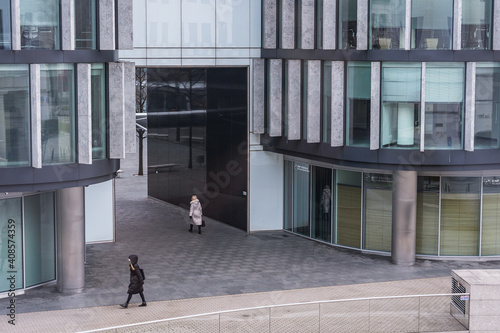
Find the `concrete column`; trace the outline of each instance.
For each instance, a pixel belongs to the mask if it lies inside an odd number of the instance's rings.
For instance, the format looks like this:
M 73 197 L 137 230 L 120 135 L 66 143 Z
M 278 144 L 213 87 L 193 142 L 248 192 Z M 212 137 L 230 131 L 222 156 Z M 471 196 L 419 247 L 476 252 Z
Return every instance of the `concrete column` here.
M 277 24 L 277 0 L 264 0 L 263 6 L 264 14 L 264 18 L 263 26 L 264 30 L 263 39 L 264 37 L 263 44 L 263 48 L 268 49 L 275 49 L 277 46 L 277 30 L 276 32 Z
M 344 90 L 344 71 L 345 63 L 342 61 L 332 61 L 332 84 L 331 97 L 332 95 L 331 108 L 332 112 L 331 117 L 331 147 L 340 147 L 344 145 L 344 125 L 345 121 L 344 104 L 345 97 Z
M 85 230 L 84 207 L 84 191 L 83 187 L 76 187 L 56 190 L 56 206 L 58 246 L 57 261 L 58 273 L 57 286 L 59 292 L 68 293 L 78 293 L 83 291 L 85 284 L 85 272 L 84 268 L 85 252 Z
M 136 115 L 135 117 L 136 109 L 135 82 L 135 63 L 131 62 L 123 62 L 124 66 L 124 95 L 125 129 L 125 141 L 126 153 L 136 153 Z
M 307 99 L 307 143 L 319 143 L 321 140 L 321 60 L 308 60 Z
M 91 109 L 91 64 L 83 64 L 79 63 L 77 66 L 77 90 L 78 130 L 78 164 L 92 164 L 92 132 Z
M 99 16 L 98 20 L 99 28 L 99 46 L 98 44 L 100 50 L 115 50 L 115 0 L 99 0 Z
M 314 41 L 315 41 L 314 35 L 315 27 L 315 0 L 302 0 L 301 16 L 301 44 L 301 49 L 314 49 L 315 45 Z
M 132 0 L 118 0 L 116 4 L 117 6 L 117 49 L 122 50 L 133 50 L 133 4 Z
M 369 7 L 368 0 L 357 0 L 357 40 L 357 50 L 368 50 L 368 17 Z
M 474 151 L 475 139 L 475 101 L 476 79 L 476 62 L 468 62 L 466 65 L 466 85 L 465 108 L 464 145 L 464 149 L 467 151 Z
M 253 134 L 263 134 L 265 131 L 265 64 L 265 59 L 252 59 L 253 69 L 253 94 L 252 98 L 253 102 L 253 110 L 252 114 L 253 118 Z
M 465 269 L 463 270 L 452 270 L 452 277 L 458 282 L 460 286 L 465 287 L 465 292 L 470 294 L 469 299 L 464 301 L 465 309 L 465 314 L 461 313 L 455 306 L 451 305 L 450 308 L 451 315 L 467 328 L 469 332 L 498 332 L 500 325 L 500 316 L 498 315 L 500 310 L 500 300 L 498 296 L 500 293 L 500 269 L 469 270 Z
M 30 64 L 30 101 L 31 123 L 31 166 L 34 168 L 42 168 L 42 150 L 41 127 L 41 94 L 40 71 L 40 64 Z
M 301 66 L 301 60 L 288 60 L 288 107 L 287 124 L 288 122 L 288 140 L 300 140 L 301 138 Z
M 295 6 L 296 0 L 283 0 L 282 6 L 281 28 L 281 47 L 284 49 L 293 49 L 295 46 Z
M 380 69 L 381 65 L 380 62 L 371 62 L 371 99 L 370 110 L 371 114 L 370 133 L 370 149 L 375 150 L 379 149 L 380 143 L 380 103 Z
M 269 136 L 273 137 L 277 137 L 282 136 L 282 102 L 283 94 L 282 79 L 283 67 L 281 59 L 270 59 L 269 73 L 270 77 L 269 78 L 269 94 L 268 98 L 269 102 L 269 108 L 268 110 L 270 119 L 269 126 Z
M 411 171 L 395 170 L 393 173 L 392 206 L 392 262 L 396 264 L 407 265 L 411 265 L 415 263 L 416 243 L 416 219 L 417 197 L 417 171 Z
M 337 47 L 337 6 L 335 0 L 323 0 L 323 30 L 322 34 L 323 40 L 323 50 L 335 50 Z
M 493 50 L 500 50 L 500 0 L 494 0 L 493 6 L 494 10 L 493 25 Z
M 75 50 L 75 15 L 74 0 L 61 0 L 61 50 Z
M 462 0 L 454 0 L 454 5 L 453 26 L 453 40 L 452 44 L 453 46 L 453 50 L 461 50 L 461 40 L 462 18 Z
M 420 124 L 426 124 L 425 123 L 425 112 L 426 104 L 425 102 L 426 98 L 425 94 L 426 84 L 426 64 L 424 61 L 421 66 L 421 101 L 420 120 Z M 426 126 L 422 125 L 420 127 L 420 151 L 424 153 L 425 145 L 425 127 Z
M 10 1 L 11 9 L 11 39 L 12 37 L 11 44 L 12 50 L 21 50 L 21 43 L 20 10 L 20 0 L 12 0 Z
M 411 48 L 411 5 L 412 1 L 410 0 L 406 0 L 405 15 L 405 34 L 404 49 L 406 50 L 410 50 Z
M 110 159 L 121 159 L 125 157 L 125 127 L 124 104 L 124 79 L 123 75 L 124 71 L 124 67 L 123 63 L 109 63 L 108 79 L 109 85 L 109 117 L 112 121 L 109 122 Z

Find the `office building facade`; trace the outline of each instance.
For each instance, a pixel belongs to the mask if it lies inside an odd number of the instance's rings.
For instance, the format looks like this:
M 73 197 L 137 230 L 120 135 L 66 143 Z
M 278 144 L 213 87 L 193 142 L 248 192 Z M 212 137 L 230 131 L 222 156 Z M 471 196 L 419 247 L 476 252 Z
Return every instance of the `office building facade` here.
M 56 283 L 60 292 L 80 292 L 84 286 L 85 243 L 114 241 L 114 192 L 113 179 L 126 152 L 135 152 L 134 63 L 118 62 L 118 49 L 132 49 L 132 2 L 107 0 L 0 0 L 0 281 L 0 295 L 14 288 L 20 293 L 27 289 L 47 283 Z M 7 279 L 14 273 L 15 281 Z
M 393 262 L 412 264 L 416 258 L 446 258 L 469 257 L 489 259 L 500 256 L 500 222 L 498 206 L 500 195 L 500 161 L 499 146 L 500 124 L 498 120 L 500 27 L 500 2 L 493 0 L 462 1 L 400 0 L 321 0 L 283 1 L 263 0 L 263 58 L 254 61 L 255 75 L 263 84 L 254 86 L 253 122 L 252 133 L 260 135 L 263 150 L 279 155 L 283 161 L 283 229 L 333 245 L 392 256 Z

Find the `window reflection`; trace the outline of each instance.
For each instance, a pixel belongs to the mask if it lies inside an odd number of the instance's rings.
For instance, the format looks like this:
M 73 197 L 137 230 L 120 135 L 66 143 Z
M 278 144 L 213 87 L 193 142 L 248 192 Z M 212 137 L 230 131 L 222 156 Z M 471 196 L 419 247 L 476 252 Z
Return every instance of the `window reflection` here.
M 418 1 L 412 1 L 412 16 L 411 23 L 412 27 L 411 36 L 411 45 L 412 49 L 451 49 L 453 17 L 453 0 L 420 0 Z
M 1 0 L 0 3 L 0 50 L 4 49 L 8 50 L 11 49 L 11 29 L 10 25 L 11 25 L 10 17 L 11 13 L 10 6 L 10 1 L 5 0 Z
M 96 49 L 96 5 L 95 0 L 75 0 L 75 49 Z
M 59 0 L 20 0 L 21 20 L 21 49 L 45 49 L 56 50 L 60 49 L 59 30 Z
M 91 64 L 91 91 L 92 123 L 92 159 L 104 159 L 106 156 L 106 98 L 105 75 L 105 68 L 104 64 Z
M 368 147 L 370 143 L 370 109 L 371 87 L 371 64 L 368 62 L 350 62 L 347 66 L 347 82 L 346 129 L 346 145 L 351 146 L 355 146 Z
M 70 163 L 75 161 L 74 98 L 74 65 L 52 64 L 40 65 L 41 73 L 41 106 L 42 128 L 42 163 L 45 165 L 49 164 Z
M 347 0 L 339 0 L 339 49 L 356 49 L 357 41 L 357 1 Z
M 462 25 L 461 30 L 462 36 L 461 35 L 462 49 L 491 49 L 491 33 L 492 11 L 492 0 L 470 0 L 462 2 Z
M 500 64 L 486 63 L 477 63 L 476 73 L 475 110 L 475 122 L 474 126 L 475 134 L 474 141 L 475 149 L 499 148 L 500 144 L 500 117 L 499 113 L 500 105 Z
M 28 65 L 0 65 L 0 102 L 0 121 L 0 167 L 22 166 L 26 166 L 30 164 L 30 128 L 29 85 L 29 74 Z
M 370 0 L 371 10 L 371 18 L 370 22 L 371 26 L 371 49 L 404 49 L 405 25 L 405 16 L 406 0 Z

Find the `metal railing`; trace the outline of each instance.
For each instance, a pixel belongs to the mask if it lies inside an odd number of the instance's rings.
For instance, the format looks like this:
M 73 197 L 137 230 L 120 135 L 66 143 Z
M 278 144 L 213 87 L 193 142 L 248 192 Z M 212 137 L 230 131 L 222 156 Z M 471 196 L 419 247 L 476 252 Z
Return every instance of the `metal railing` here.
M 452 297 L 461 296 L 469 296 L 469 293 L 456 294 L 448 294 L 414 295 L 360 298 L 318 301 L 262 306 L 197 314 L 131 324 L 84 331 L 79 333 L 102 332 L 218 332 L 363 332 L 427 332 L 468 331 L 468 315 L 464 314 L 462 319 L 454 317 L 449 313 L 452 305 Z

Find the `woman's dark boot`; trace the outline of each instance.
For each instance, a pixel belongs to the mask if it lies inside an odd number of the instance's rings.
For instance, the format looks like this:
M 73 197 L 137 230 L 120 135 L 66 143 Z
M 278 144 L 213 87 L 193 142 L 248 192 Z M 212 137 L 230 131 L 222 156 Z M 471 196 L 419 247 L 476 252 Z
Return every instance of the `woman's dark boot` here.
M 142 302 L 139 306 L 140 307 L 147 306 L 147 303 L 146 302 Z
M 201 226 L 198 226 L 198 234 L 201 234 Z
M 128 308 L 128 303 L 127 302 L 125 303 L 119 305 L 124 308 Z
M 191 223 L 190 228 L 188 231 L 191 232 L 193 231 L 193 226 Z

